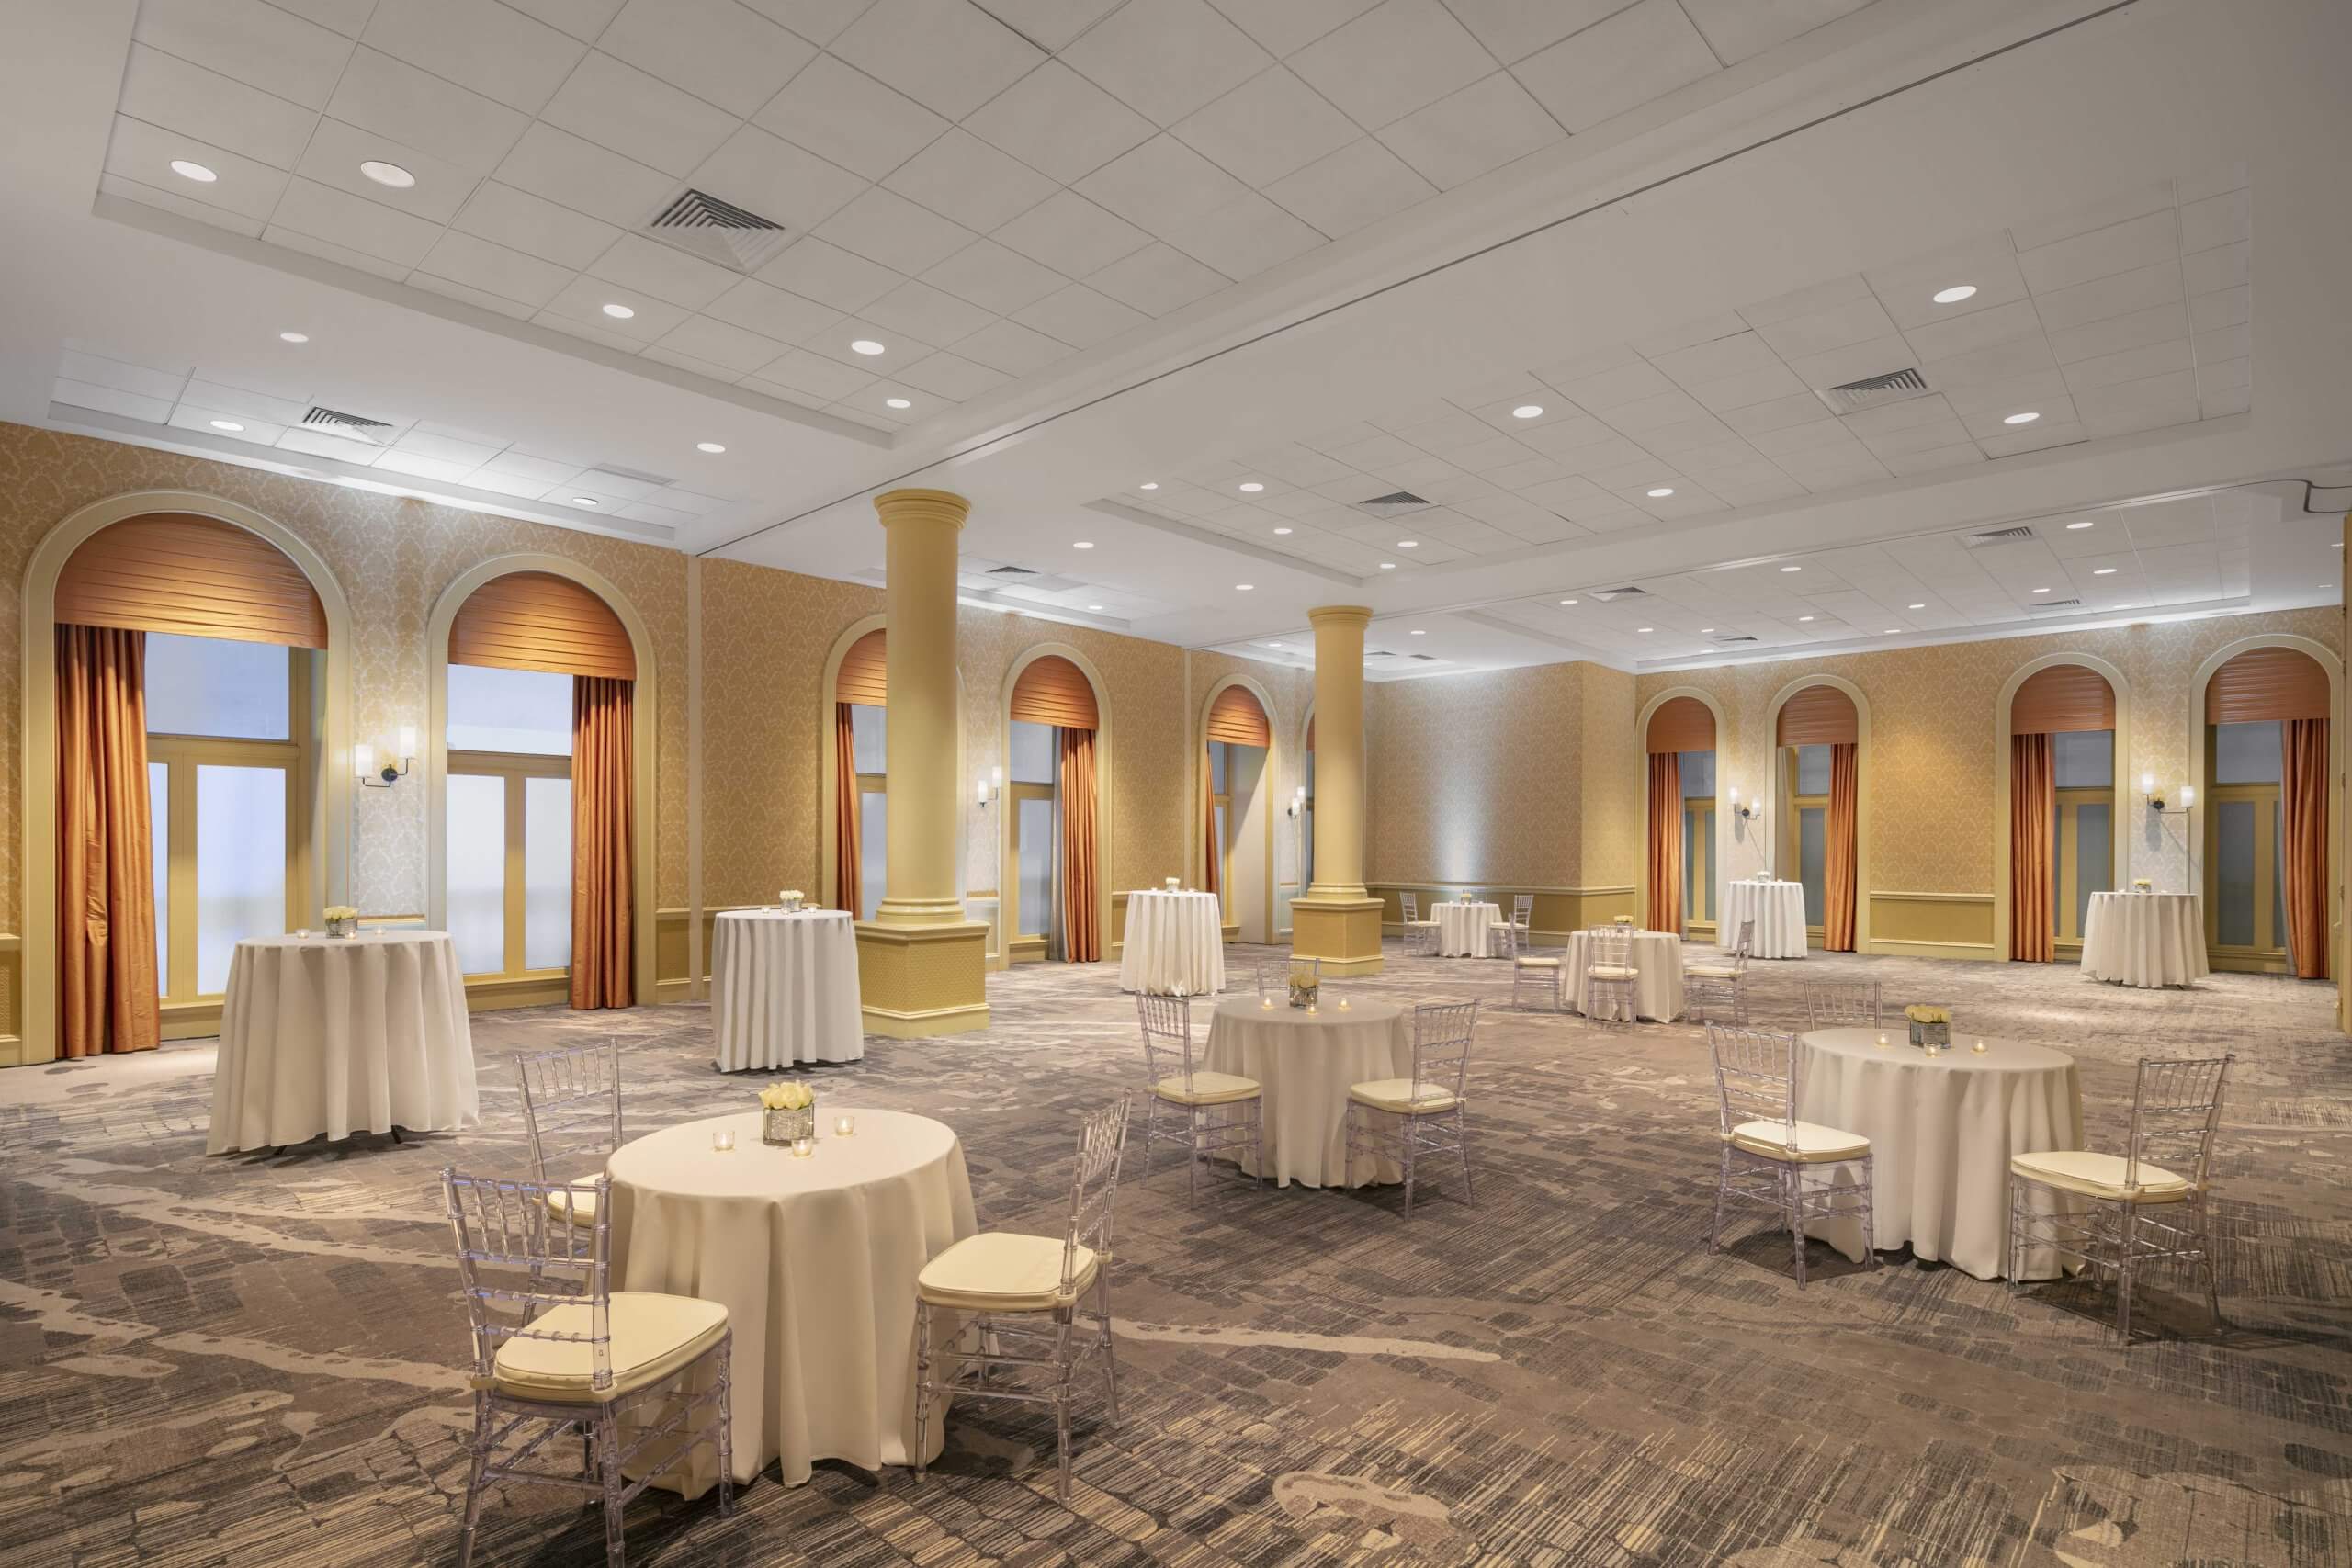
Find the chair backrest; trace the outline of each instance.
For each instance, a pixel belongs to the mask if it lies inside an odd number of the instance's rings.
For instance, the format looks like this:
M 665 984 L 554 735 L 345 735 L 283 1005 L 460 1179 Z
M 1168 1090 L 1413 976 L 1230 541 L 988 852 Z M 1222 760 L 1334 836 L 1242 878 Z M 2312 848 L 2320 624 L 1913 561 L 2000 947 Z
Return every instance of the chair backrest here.
M 608 1156 L 624 1141 L 617 1036 L 605 1043 L 518 1055 L 514 1060 L 535 1180 L 549 1180 L 547 1160 L 550 1151 L 560 1156 L 576 1146 L 592 1146 L 600 1156 Z
M 1762 1121 L 1788 1127 L 1789 1146 L 1793 1149 L 1796 1099 L 1796 1036 L 1792 1033 L 1709 1023 L 1707 1035 L 1718 1089 L 1719 1133 L 1727 1141 L 1734 1128 L 1747 1122 Z
M 1082 1122 L 1074 1166 L 1069 1228 L 1066 1235 L 1060 1286 L 1065 1297 L 1071 1292 L 1078 1276 L 1077 1250 L 1083 1246 L 1106 1260 L 1111 1254 L 1115 1198 L 1132 1098 L 1124 1092 L 1110 1105 L 1087 1116 Z
M 1259 959 L 1255 966 L 1258 993 L 1261 998 L 1270 994 L 1286 998 L 1291 986 L 1319 986 L 1319 958 L 1283 955 Z
M 1521 893 L 1514 895 L 1510 923 L 1522 933 L 1531 930 L 1533 897 L 1532 894 Z
M 1193 1073 L 1189 997 L 1137 994 L 1136 1002 L 1146 1054 L 1148 1088 L 1155 1089 L 1166 1082 L 1179 1082 L 1185 1092 L 1192 1093 Z
M 1475 1000 L 1467 1002 L 1439 1001 L 1416 1004 L 1413 1013 L 1413 1076 L 1411 1096 L 1412 1100 L 1463 1098 L 1479 1004 Z
M 1399 891 L 1401 919 L 1408 923 L 1416 922 L 1420 919 L 1418 895 L 1411 891 Z
M 1741 967 L 1745 968 L 1747 962 L 1753 954 L 1755 933 L 1755 920 L 1748 918 L 1741 922 L 1736 942 L 1733 950 L 1736 959 Z
M 1803 984 L 1809 1027 L 1815 1029 L 1837 1027 L 1881 1028 L 1881 987 L 1879 982 L 1817 982 L 1809 980 Z
M 593 1386 L 602 1390 L 612 1386 L 609 1309 L 610 1179 L 605 1175 L 574 1185 L 463 1175 L 445 1167 L 441 1177 L 473 1337 L 476 1377 L 490 1378 L 501 1346 L 516 1338 L 590 1345 Z M 553 1332 L 537 1325 L 547 1308 L 579 1303 L 589 1308 L 588 1332 Z M 582 1213 L 593 1197 L 593 1224 Z
M 1631 933 L 1624 928 L 1610 927 L 1595 927 L 1589 934 L 1588 965 L 1592 966 L 1630 967 L 1631 953 Z
M 2137 1187 L 2139 1165 L 2145 1163 L 2185 1175 L 2199 1191 L 2208 1184 L 2211 1150 L 2228 1074 L 2234 1054 L 2216 1058 L 2139 1060 L 2124 1184 Z M 2194 1168 L 2187 1173 L 2177 1168 L 2185 1163 Z

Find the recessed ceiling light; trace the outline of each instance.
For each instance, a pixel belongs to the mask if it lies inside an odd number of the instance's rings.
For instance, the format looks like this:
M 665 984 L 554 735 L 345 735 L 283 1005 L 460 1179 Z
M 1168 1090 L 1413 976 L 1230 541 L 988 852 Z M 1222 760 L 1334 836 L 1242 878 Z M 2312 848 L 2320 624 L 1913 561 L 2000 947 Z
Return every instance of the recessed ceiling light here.
M 2085 520 L 2069 523 L 2066 526 L 2068 530 L 2078 530 L 2090 528 L 2095 525 L 2094 522 L 2089 520 Z
M 209 422 L 212 428 L 227 432 L 243 432 L 246 427 L 242 423 L 227 420 L 216 419 Z
M 2109 575 L 2115 574 L 2119 569 L 2111 568 L 2095 569 L 2094 575 Z
M 1105 607 L 1102 604 L 1097 604 L 1088 605 L 1087 608 L 1090 612 L 1102 612 Z
M 1083 550 L 1088 550 L 1095 547 L 1092 541 L 1084 540 L 1073 541 L 1073 547 Z
M 1265 487 L 1262 482 L 1253 481 L 1240 483 L 1238 488 L 1241 491 L 1247 493 L 1256 493 L 1263 491 Z
M 1782 565 L 1779 570 L 1784 573 L 1791 573 L 1802 571 L 1801 565 Z
M 2046 587 L 2039 587 L 2032 590 L 2032 593 L 2041 594 L 2049 592 L 2051 590 Z
M 894 410 L 907 410 L 911 408 L 911 403 L 910 400 L 899 397 L 892 397 L 885 400 L 886 406 Z
M 1974 296 L 1979 291 L 1974 285 L 1958 285 L 1937 291 L 1932 297 L 1935 303 L 1945 304 L 1961 302 Z
M 1283 642 L 1279 641 L 1271 641 L 1263 645 L 1271 649 L 1280 649 L 1284 646 Z
M 706 441 L 697 443 L 697 450 L 703 453 L 716 455 L 724 453 L 727 449 L 722 444 Z
M 1574 598 L 1565 598 L 1558 602 L 1563 605 L 1575 605 L 1579 602 Z
M 1385 570 L 1395 570 L 1397 563 L 1391 561 L 1384 561 L 1379 563 L 1379 569 Z
M 2023 425 L 2038 421 L 2041 415 L 2036 411 L 2026 411 L 2005 416 L 2003 423 L 2008 425 Z
M 1810 615 L 1805 615 L 1796 618 L 1802 623 L 1808 623 L 1813 621 L 1815 617 Z
M 1716 628 L 1711 627 L 1700 628 L 1700 635 L 1711 635 L 1714 632 Z
M 220 177 L 212 169 L 200 164 L 187 160 L 173 160 L 170 164 L 172 171 L 185 178 L 199 183 L 213 183 Z
M 1661 498 L 1672 496 L 1675 492 L 1674 489 L 1670 487 L 1657 487 L 1647 490 L 1646 494 L 1652 498 Z
M 1511 412 L 1514 418 L 1524 420 L 1539 417 L 1545 412 L 1542 405 L 1527 404 L 1514 408 Z
M 1647 634 L 1653 632 L 1655 628 L 1647 626 L 1637 627 L 1637 632 L 1643 634 Z
M 1417 548 L 1419 541 L 1412 539 L 1405 539 L 1397 541 L 1399 548 Z
M 878 355 L 886 352 L 884 345 L 877 342 L 867 339 L 854 340 L 850 345 L 854 352 L 864 355 Z
M 631 307 L 616 302 L 606 302 L 602 307 L 603 313 L 614 319 L 624 320 L 633 318 L 637 311 Z
M 576 496 L 571 499 L 572 504 L 593 508 L 599 504 L 595 499 L 588 496 Z
M 1236 590 L 1241 592 L 1254 591 L 1254 583 L 1236 583 Z
M 1426 635 L 1425 630 L 1420 628 L 1414 628 L 1409 630 L 1408 635 L 1415 636 L 1421 636 Z
M 415 175 L 403 167 L 388 162 L 370 160 L 362 162 L 359 166 L 363 175 L 370 180 L 391 188 L 403 189 L 413 187 L 416 183 Z
M 309 335 L 303 333 L 288 331 L 280 333 L 278 335 L 281 341 L 295 344 L 307 344 L 310 340 Z
M 1900 628 L 1886 628 L 1882 635 L 1899 635 Z
M 1288 536 L 1294 532 L 1293 528 L 1289 526 L 1280 526 L 1272 530 L 1276 536 Z
M 1155 491 L 1159 487 L 1157 481 L 1148 481 L 1141 484 L 1138 488 L 1145 491 Z
M 1907 605 L 1906 608 L 1914 611 L 1925 609 L 1928 606 L 1923 603 L 1915 603 Z

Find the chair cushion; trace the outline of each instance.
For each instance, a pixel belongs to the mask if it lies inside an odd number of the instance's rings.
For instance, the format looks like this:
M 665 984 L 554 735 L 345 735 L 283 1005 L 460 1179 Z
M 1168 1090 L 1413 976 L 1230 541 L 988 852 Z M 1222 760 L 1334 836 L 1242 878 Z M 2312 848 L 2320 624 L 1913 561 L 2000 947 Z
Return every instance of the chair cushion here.
M 1686 976 L 1705 978 L 1736 979 L 1745 973 L 1736 965 L 1724 964 L 1709 964 L 1702 963 L 1687 964 L 1685 970 Z
M 1236 1102 L 1258 1098 L 1261 1092 L 1261 1086 L 1254 1080 L 1239 1076 L 1196 1070 L 1192 1076 L 1192 1089 L 1187 1091 L 1181 1075 L 1154 1085 L 1153 1092 L 1160 1099 L 1175 1103 L 1196 1106 Z
M 1588 966 L 1586 973 L 1589 978 L 1607 980 L 1633 980 L 1638 977 L 1638 970 L 1631 966 L 1602 964 L 1592 964 Z
M 918 1274 L 917 1293 L 922 1301 L 934 1305 L 986 1312 L 1048 1311 L 1082 1292 L 1092 1283 L 1100 1263 L 1094 1250 L 1081 1247 L 1077 1251 L 1070 1295 L 1060 1293 L 1064 1243 L 1061 1238 L 992 1232 L 967 1236 L 932 1259 Z
M 1522 953 L 1516 960 L 1518 966 L 1524 968 L 1558 969 L 1562 962 L 1558 956 L 1533 956 Z
M 1434 929 L 1441 923 L 1432 918 L 1401 921 L 1400 924 L 1408 928 L 1420 928 Z
M 1859 1158 L 1871 1151 L 1868 1137 L 1802 1121 L 1787 1123 L 1758 1120 L 1739 1124 L 1731 1131 L 1730 1141 L 1743 1151 L 1779 1160 L 1791 1159 L 1789 1146 L 1792 1126 L 1796 1149 L 1794 1159 L 1805 1163 L 1836 1161 Z
M 1425 1113 L 1451 1111 L 1460 1103 L 1457 1098 L 1427 1084 L 1422 1085 L 1422 1098 L 1414 1099 L 1414 1081 L 1409 1078 L 1392 1078 L 1353 1084 L 1349 1092 L 1351 1100 L 1380 1110 L 1400 1113 Z
M 593 1224 L 597 1212 L 597 1200 L 594 1190 L 575 1191 L 551 1191 L 545 1195 L 549 1211 L 559 1218 L 575 1218 L 581 1224 Z
M 2047 1151 L 2013 1156 L 2010 1166 L 2013 1174 L 2041 1184 L 2095 1198 L 2142 1202 L 2176 1202 L 2192 1196 L 2193 1184 L 2186 1178 L 2142 1161 L 2137 1168 L 2138 1189 L 2126 1186 L 2127 1162 L 2122 1156 L 2087 1151 Z
M 647 1292 L 614 1292 L 609 1299 L 609 1356 L 614 1383 L 605 1391 L 593 1388 L 594 1351 L 587 1340 L 561 1341 L 536 1338 L 509 1338 L 501 1345 L 494 1360 L 494 1382 L 501 1393 L 548 1403 L 599 1404 L 650 1386 L 679 1371 L 718 1344 L 728 1331 L 728 1313 L 724 1304 L 695 1298 Z M 585 1336 L 592 1331 L 592 1312 L 587 1302 L 563 1303 L 539 1314 L 533 1329 Z

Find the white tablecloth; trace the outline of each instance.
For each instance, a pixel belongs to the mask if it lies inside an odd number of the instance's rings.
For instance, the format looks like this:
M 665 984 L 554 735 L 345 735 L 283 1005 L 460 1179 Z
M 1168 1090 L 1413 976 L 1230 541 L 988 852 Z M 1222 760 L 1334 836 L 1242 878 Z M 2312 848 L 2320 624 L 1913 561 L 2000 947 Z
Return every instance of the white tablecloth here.
M 1958 1024 L 1951 1032 L 1955 1049 L 1929 1059 L 1907 1043 L 1907 1026 L 1898 1014 L 1884 1032 L 1888 1045 L 1875 1045 L 1882 1031 L 1861 1028 L 1817 1031 L 1800 1037 L 1799 1115 L 1805 1121 L 1868 1136 L 1873 1148 L 1874 1246 L 1887 1251 L 1909 1243 L 1917 1258 L 1944 1261 L 1983 1280 L 2007 1276 L 2008 1167 L 2013 1154 L 2081 1148 L 2083 1113 L 2074 1058 L 2044 1046 L 1987 1036 L 1984 1055 L 1969 1049 L 1977 1037 Z M 1839 1221 L 1819 1226 L 1817 1235 L 1860 1260 L 1859 1223 Z M 2055 1278 L 2056 1258 L 2048 1256 L 2030 1261 L 2026 1278 Z
M 1121 988 L 1157 994 L 1214 995 L 1223 989 L 1225 981 L 1220 900 L 1211 893 L 1138 890 L 1129 895 L 1121 963 Z
M 2139 987 L 2187 986 L 2210 974 L 2199 897 L 2193 894 L 2098 890 L 2091 895 L 2086 915 L 2081 970 L 2095 978 Z
M 1674 933 L 1639 931 L 1632 932 L 1628 951 L 1638 976 L 1634 984 L 1636 1017 L 1662 1021 L 1679 1018 L 1683 1010 L 1682 940 Z M 1585 971 L 1593 961 L 1591 934 L 1582 930 L 1571 933 L 1564 962 L 1567 1006 L 1589 1017 L 1590 982 Z
M 1270 1009 L 1254 998 L 1232 998 L 1219 1003 L 1213 1014 L 1204 1061 L 1207 1070 L 1255 1078 L 1263 1089 L 1263 1132 L 1269 1175 L 1285 1187 L 1295 1180 L 1317 1188 L 1346 1185 L 1344 1123 L 1349 1089 L 1354 1084 L 1411 1076 L 1412 1064 L 1411 1018 L 1399 1005 L 1365 997 L 1340 1009 L 1329 986 L 1316 1012 L 1288 1007 L 1280 997 Z M 1355 1185 L 1401 1180 L 1401 1169 L 1392 1161 L 1359 1156 Z
M 783 1067 L 797 1062 L 845 1062 L 863 1057 L 862 1014 L 854 925 L 848 912 L 834 910 L 747 910 L 721 912 L 714 920 L 713 985 L 716 1063 L 720 1070 Z
M 807 1482 L 813 1461 L 835 1457 L 867 1470 L 913 1462 L 914 1281 L 925 1263 L 977 1228 L 965 1163 L 956 1135 L 943 1123 L 910 1113 L 841 1107 L 820 1100 L 816 1153 L 808 1159 L 761 1143 L 758 1110 L 671 1126 L 625 1145 L 609 1158 L 614 1212 L 612 1289 L 690 1295 L 725 1304 L 733 1334 L 733 1482 L 744 1485 L 773 1461 L 788 1486 Z M 660 1483 L 696 1497 L 717 1482 L 716 1449 L 696 1448 L 691 1475 L 665 1474 Z M 934 1404 L 925 1459 L 940 1452 L 944 1410 Z M 738 1147 L 722 1155 L 710 1146 L 713 1129 L 733 1128 Z M 856 1119 L 854 1137 L 836 1138 L 833 1119 L 847 1112 Z
M 401 931 L 344 939 L 277 937 L 238 942 L 226 987 L 208 1145 L 209 1155 L 298 1144 L 321 1134 L 338 1140 L 358 1131 L 454 1131 L 481 1122 L 466 998 L 454 945 L 443 931 Z
M 1431 917 L 1438 922 L 1440 955 L 1489 957 L 1489 931 L 1501 918 L 1499 907 L 1492 902 L 1438 901 L 1431 906 Z
M 1755 942 L 1751 957 L 1779 959 L 1804 959 L 1806 955 L 1808 942 L 1803 884 L 1792 881 L 1741 879 L 1728 882 L 1717 923 L 1718 945 L 1728 951 L 1736 945 L 1741 923 L 1751 919 L 1756 922 Z

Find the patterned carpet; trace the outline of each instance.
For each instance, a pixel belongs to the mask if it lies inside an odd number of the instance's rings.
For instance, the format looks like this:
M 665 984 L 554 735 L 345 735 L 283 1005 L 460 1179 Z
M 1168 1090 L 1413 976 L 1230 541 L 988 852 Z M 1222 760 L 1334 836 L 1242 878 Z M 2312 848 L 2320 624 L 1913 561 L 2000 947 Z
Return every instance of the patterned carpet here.
M 2221 976 L 2191 994 L 2118 991 L 2059 969 L 1836 958 L 1759 967 L 1760 1017 L 1794 1025 L 1802 976 L 1867 972 L 1897 998 L 1951 1002 L 1963 1029 L 2041 1040 L 2079 1056 L 2091 1143 L 2115 1146 L 2140 1052 L 2238 1052 L 2218 1156 L 2223 1327 L 2214 1335 L 2190 1281 L 2159 1275 L 2142 1309 L 2159 1337 L 2119 1355 L 2088 1291 L 2050 1286 L 2026 1296 L 1899 1255 L 1868 1271 L 1815 1245 L 1806 1290 L 1794 1289 L 1785 1235 L 1747 1217 L 1723 1256 L 1704 1253 L 1713 1162 L 1712 1085 L 1699 1032 L 1678 1024 L 1612 1032 L 1506 1010 L 1507 965 L 1399 956 L 1363 993 L 1487 999 L 1472 1075 L 1478 1201 L 1465 1207 L 1442 1176 L 1405 1224 L 1392 1188 L 1346 1194 L 1218 1183 L 1192 1207 L 1175 1173 L 1122 1190 L 1117 1276 L 1125 1424 L 1113 1434 L 1082 1406 L 1072 1507 L 1053 1502 L 1051 1420 L 1017 1408 L 962 1406 L 929 1483 L 831 1464 L 795 1491 L 763 1478 L 729 1518 L 650 1493 L 630 1512 L 630 1558 L 640 1564 L 2341 1564 L 2352 1561 L 2352 1050 L 2333 1030 L 2326 987 Z M 585 1016 L 548 1010 L 478 1018 L 486 1126 L 470 1134 L 206 1159 L 210 1045 L 0 1075 L 0 1562 L 11 1566 L 454 1563 L 464 1474 L 463 1319 L 436 1193 L 438 1167 L 517 1172 L 524 1162 L 507 1052 L 618 1031 L 635 1130 L 748 1104 L 751 1086 L 711 1072 L 704 1008 Z M 1102 967 L 1037 967 L 991 978 L 992 1031 L 929 1043 L 871 1042 L 863 1064 L 813 1070 L 829 1102 L 921 1110 L 958 1129 L 985 1225 L 1055 1231 L 1077 1116 L 1137 1076 L 1133 1006 Z M 596 1516 L 560 1495 L 514 1491 L 492 1499 L 477 1562 L 548 1567 L 602 1561 Z

